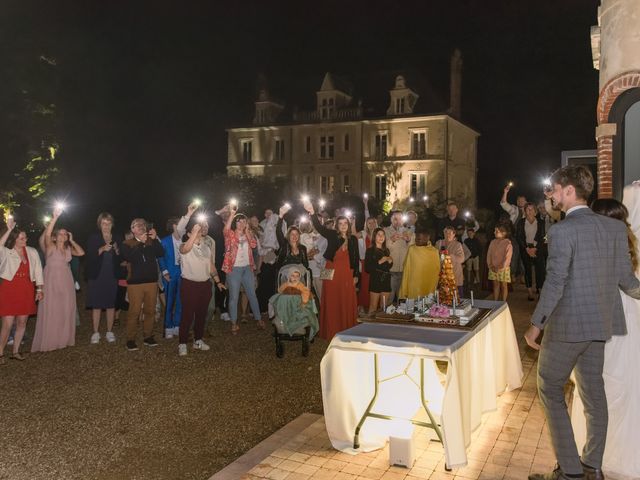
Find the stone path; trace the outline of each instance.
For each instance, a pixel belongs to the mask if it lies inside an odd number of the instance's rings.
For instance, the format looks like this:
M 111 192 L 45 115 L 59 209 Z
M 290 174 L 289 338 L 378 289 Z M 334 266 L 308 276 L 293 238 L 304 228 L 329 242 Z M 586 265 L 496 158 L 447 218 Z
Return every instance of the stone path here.
M 549 471 L 556 465 L 544 416 L 537 398 L 536 385 L 536 373 L 537 355 L 525 347 L 522 335 L 528 326 L 535 302 L 528 302 L 523 287 L 519 288 L 508 298 L 519 342 L 524 371 L 524 383 L 521 389 L 502 395 L 498 401 L 498 410 L 484 416 L 482 424 L 473 434 L 466 467 L 447 472 L 444 468 L 444 454 L 441 444 L 429 440 L 426 433 L 419 433 L 417 441 L 417 459 L 412 469 L 388 466 L 388 446 L 381 450 L 352 456 L 332 449 L 327 435 L 323 416 L 304 415 L 274 435 L 220 472 L 213 476 L 211 480 L 243 479 L 302 480 L 312 479 L 339 480 L 467 479 L 516 480 L 526 479 L 531 471 Z

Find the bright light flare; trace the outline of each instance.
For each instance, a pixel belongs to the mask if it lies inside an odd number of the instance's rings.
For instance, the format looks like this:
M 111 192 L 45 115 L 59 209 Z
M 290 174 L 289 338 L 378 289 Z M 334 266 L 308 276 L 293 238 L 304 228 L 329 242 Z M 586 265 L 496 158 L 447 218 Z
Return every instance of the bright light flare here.
M 428 196 L 426 195 L 425 194 L 422 198 L 423 201 L 427 201 L 428 200 Z
M 415 201 L 414 197 L 410 197 L 409 200 L 410 203 L 413 203 Z
M 401 216 L 403 222 L 407 222 L 408 220 L 408 216 L 407 214 L 403 214 L 402 217 Z
M 543 186 L 548 187 L 552 186 L 551 185 L 551 179 L 549 178 L 544 178 L 542 182 Z
M 197 215 L 196 219 L 198 223 L 203 223 L 207 221 L 207 215 L 203 213 L 201 213 Z
M 302 198 L 302 202 L 306 203 L 310 202 L 310 196 L 305 194 L 306 195 L 302 195 L 301 200 Z
M 57 201 L 56 203 L 55 201 L 55 207 L 57 210 L 64 211 L 66 208 L 67 207 L 65 203 L 61 201 Z
M 291 209 L 292 208 L 290 203 L 286 202 L 285 204 L 284 202 L 284 207 L 288 209 Z
M 344 211 L 345 216 L 348 218 L 352 217 L 353 212 L 350 210 L 348 209 Z
M 514 185 L 513 181 L 509 181 L 508 184 L 509 187 L 513 187 Z
M 320 199 L 319 202 L 319 206 L 322 208 L 324 208 L 326 204 L 326 201 L 324 199 Z
M 363 196 L 364 199 L 368 199 L 368 193 L 364 193 Z
M 51 216 L 47 215 L 43 216 L 43 222 L 45 223 L 49 223 L 51 220 Z
M 465 211 L 464 215 L 467 219 L 468 218 L 471 216 L 471 213 L 468 211 Z
M 192 202 L 194 205 L 198 207 L 202 205 L 202 200 L 198 198 L 194 198 Z
M 238 202 L 236 198 L 232 198 L 229 200 L 229 204 L 232 206 L 236 206 L 236 207 L 238 206 Z
M 299 221 L 300 224 L 306 223 L 308 220 L 308 218 L 307 217 L 303 215 L 304 216 L 300 216 Z

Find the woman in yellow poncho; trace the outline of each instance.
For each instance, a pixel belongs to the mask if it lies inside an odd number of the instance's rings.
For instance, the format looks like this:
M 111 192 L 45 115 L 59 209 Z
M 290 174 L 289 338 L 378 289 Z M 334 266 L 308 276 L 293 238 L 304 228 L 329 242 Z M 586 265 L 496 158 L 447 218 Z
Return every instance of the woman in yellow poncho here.
M 416 232 L 415 244 L 410 246 L 404 263 L 403 276 L 399 294 L 400 298 L 416 298 L 420 296 L 424 296 L 434 292 L 437 286 L 440 267 L 440 262 L 438 250 L 430 244 L 430 235 L 424 231 Z

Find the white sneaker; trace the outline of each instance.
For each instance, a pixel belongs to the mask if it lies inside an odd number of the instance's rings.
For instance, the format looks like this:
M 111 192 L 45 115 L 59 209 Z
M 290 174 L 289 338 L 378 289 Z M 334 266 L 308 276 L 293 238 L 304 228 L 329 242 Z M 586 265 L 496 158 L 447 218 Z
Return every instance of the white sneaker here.
M 105 336 L 107 342 L 110 343 L 114 343 L 116 340 L 116 338 L 113 332 L 108 331 Z
M 178 335 L 179 337 L 179 328 L 181 327 L 177 326 L 175 327 L 173 327 L 173 335 L 177 337 Z
M 187 345 L 185 344 L 179 344 L 178 347 L 178 355 L 181 356 L 186 356 L 188 352 L 187 351 Z
M 100 333 L 96 332 L 97 333 L 92 334 L 90 341 L 91 344 L 97 344 L 99 343 L 101 338 Z
M 220 318 L 221 318 L 222 321 L 229 321 L 231 320 L 230 315 L 226 312 L 224 313 L 222 313 Z
M 8 340 L 7 344 L 8 346 L 12 346 L 14 343 L 14 338 L 12 337 L 11 336 Z
M 198 340 L 193 343 L 193 347 L 194 349 L 198 349 L 203 351 L 207 351 L 210 350 L 210 346 L 206 344 L 203 340 Z
M 165 339 L 172 339 L 174 336 L 174 328 L 166 328 L 165 331 Z

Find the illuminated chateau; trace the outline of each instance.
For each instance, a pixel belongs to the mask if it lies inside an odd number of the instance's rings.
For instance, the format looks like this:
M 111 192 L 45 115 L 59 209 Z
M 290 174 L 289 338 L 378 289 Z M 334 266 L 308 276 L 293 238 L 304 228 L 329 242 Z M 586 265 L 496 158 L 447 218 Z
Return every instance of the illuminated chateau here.
M 456 200 L 471 207 L 476 203 L 477 143 L 479 133 L 460 121 L 461 57 L 457 50 L 451 58 L 451 89 L 449 107 L 444 106 L 427 83 L 413 82 L 410 74 L 392 74 L 379 80 L 388 85 L 388 98 L 383 89 L 358 99 L 351 84 L 327 72 L 316 95 L 316 108 L 310 111 L 288 110 L 285 103 L 272 98 L 264 80 L 259 86 L 253 121 L 250 126 L 228 129 L 228 175 L 287 177 L 293 190 L 314 195 L 330 195 L 338 192 L 367 193 L 379 199 L 384 198 L 393 203 L 412 197 L 420 200 L 426 195 L 432 201 Z M 378 108 L 367 104 L 368 98 L 376 98 L 371 103 L 378 102 Z

